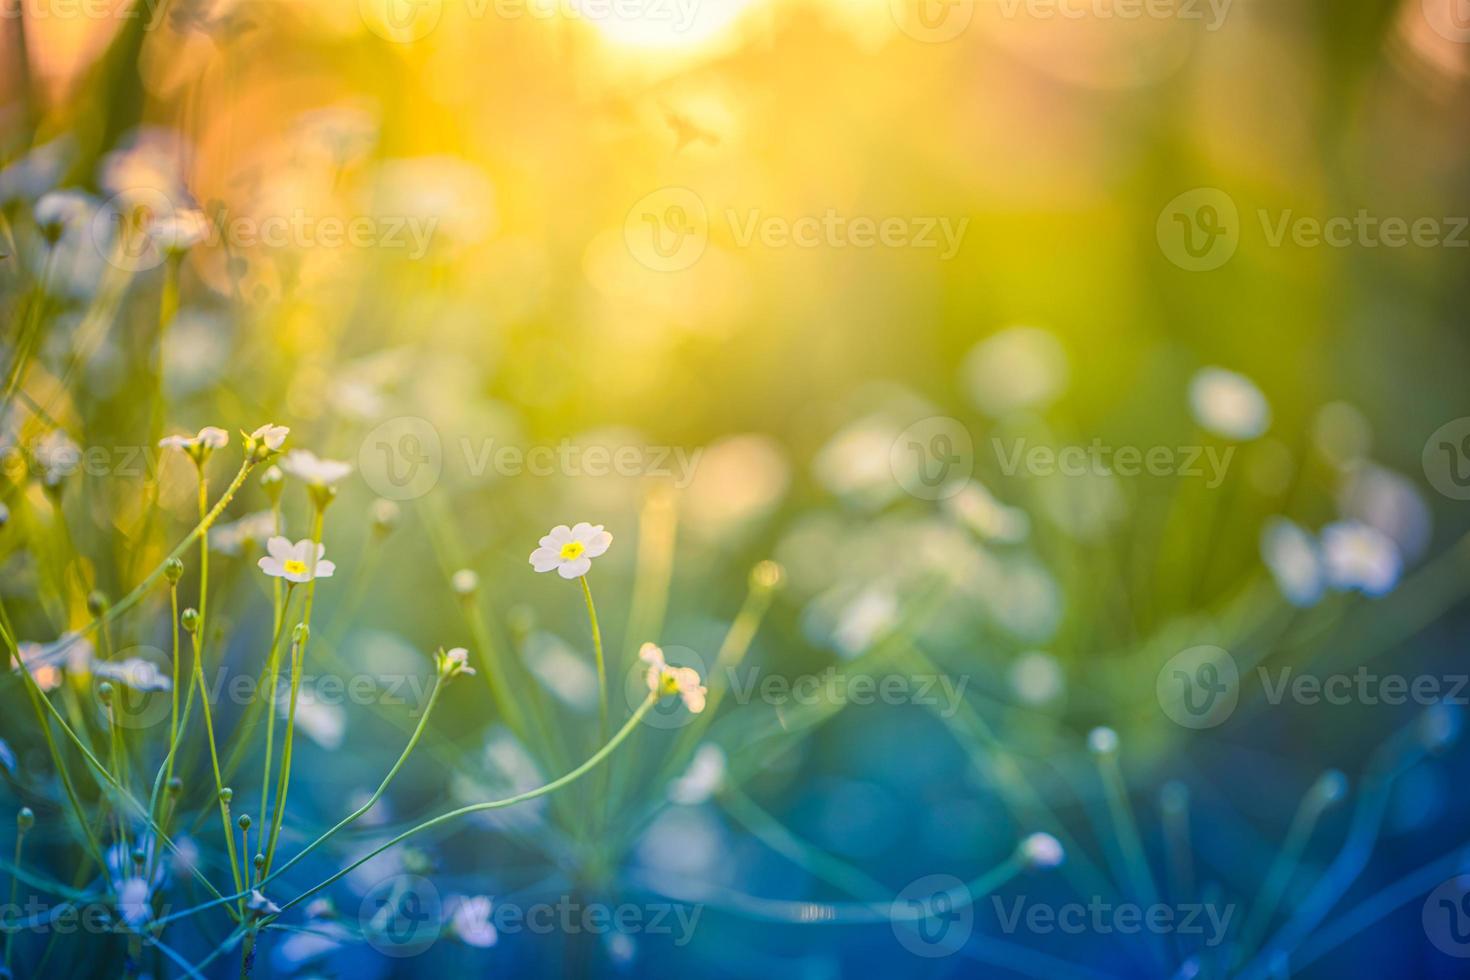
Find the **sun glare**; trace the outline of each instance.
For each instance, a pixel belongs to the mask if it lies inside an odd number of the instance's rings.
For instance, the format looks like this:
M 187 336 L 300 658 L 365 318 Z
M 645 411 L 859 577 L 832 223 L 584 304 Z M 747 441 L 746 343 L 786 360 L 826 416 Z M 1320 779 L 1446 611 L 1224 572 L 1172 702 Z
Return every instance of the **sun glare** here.
M 620 45 L 649 49 L 682 49 L 702 45 L 715 40 L 735 24 L 758 0 L 720 0 L 716 4 L 700 0 L 562 0 L 566 16 L 589 22 L 605 39 Z

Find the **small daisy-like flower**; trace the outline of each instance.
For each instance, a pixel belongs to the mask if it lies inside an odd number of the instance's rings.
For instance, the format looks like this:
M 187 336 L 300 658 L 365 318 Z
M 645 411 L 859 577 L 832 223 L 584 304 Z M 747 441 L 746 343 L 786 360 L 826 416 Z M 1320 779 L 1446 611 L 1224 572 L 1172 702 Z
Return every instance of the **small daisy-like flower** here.
M 529 561 L 536 572 L 543 573 L 555 569 L 562 578 L 571 580 L 585 576 L 590 569 L 591 559 L 601 556 L 609 549 L 613 536 L 601 526 L 582 522 L 570 528 L 565 525 L 555 526 L 549 534 L 540 539 L 540 547 L 531 554 Z
M 319 458 L 309 450 L 296 449 L 287 454 L 280 463 L 280 468 L 287 474 L 301 480 L 312 487 L 331 488 L 352 472 L 352 465 L 346 462 Z
M 1375 527 L 1356 521 L 1342 521 L 1328 525 L 1321 532 L 1323 562 L 1328 582 L 1333 588 L 1343 591 L 1359 591 L 1371 597 L 1384 596 L 1395 587 L 1402 572 L 1403 563 L 1399 548 L 1389 536 Z
M 171 679 L 163 674 L 154 662 L 139 658 L 131 658 L 121 661 L 96 661 L 93 665 L 93 674 L 118 682 L 140 692 L 167 691 L 171 689 Z
M 316 578 L 331 577 L 336 569 L 334 563 L 324 558 L 325 546 L 319 543 L 314 544 L 310 539 L 302 539 L 293 545 L 286 537 L 274 536 L 267 541 L 267 555 L 259 559 L 258 566 L 268 575 L 299 584 L 309 582 Z
M 454 648 L 447 650 L 440 649 L 436 654 L 436 669 L 439 676 L 448 679 L 460 674 L 475 675 L 475 670 L 468 665 L 468 651 L 464 648 Z
M 1307 607 L 1314 605 L 1321 599 L 1325 588 L 1323 564 L 1318 544 L 1309 533 L 1288 519 L 1277 517 L 1269 520 L 1262 531 L 1260 547 L 1262 557 L 1284 597 L 1294 606 Z
M 245 444 L 247 453 L 262 460 L 279 452 L 291 430 L 287 427 L 266 423 L 245 436 Z
M 451 896 L 448 903 L 451 909 L 450 920 L 450 931 L 457 938 L 468 945 L 480 948 L 489 948 L 498 942 L 498 932 L 491 921 L 492 901 L 488 896 Z
M 228 444 L 228 431 L 214 426 L 205 426 L 195 436 L 175 435 L 165 437 L 159 441 L 159 447 L 165 449 L 176 449 L 187 454 L 197 463 L 202 464 L 215 449 L 222 448 Z
M 1246 441 L 1257 438 L 1269 428 L 1272 416 L 1270 407 L 1264 395 L 1250 379 L 1240 374 L 1217 367 L 1208 367 L 1197 372 L 1190 382 L 1189 397 L 1192 410 L 1197 423 L 1209 432 L 1228 439 Z
M 692 668 L 671 666 L 666 663 L 661 648 L 652 643 L 645 643 L 639 651 L 639 658 L 649 665 L 646 677 L 649 690 L 661 696 L 678 694 L 689 711 L 696 714 L 704 711 L 708 689 L 701 684 L 698 672 Z

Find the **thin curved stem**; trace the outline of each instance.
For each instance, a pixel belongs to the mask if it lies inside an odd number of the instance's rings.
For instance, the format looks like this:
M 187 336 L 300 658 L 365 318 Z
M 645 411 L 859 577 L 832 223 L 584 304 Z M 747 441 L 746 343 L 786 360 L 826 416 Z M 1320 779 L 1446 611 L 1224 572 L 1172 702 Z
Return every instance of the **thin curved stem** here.
M 608 704 L 605 663 L 602 638 L 595 606 L 586 575 L 579 577 L 587 606 L 594 647 L 599 693 L 599 741 L 605 741 L 607 737 L 608 715 Z

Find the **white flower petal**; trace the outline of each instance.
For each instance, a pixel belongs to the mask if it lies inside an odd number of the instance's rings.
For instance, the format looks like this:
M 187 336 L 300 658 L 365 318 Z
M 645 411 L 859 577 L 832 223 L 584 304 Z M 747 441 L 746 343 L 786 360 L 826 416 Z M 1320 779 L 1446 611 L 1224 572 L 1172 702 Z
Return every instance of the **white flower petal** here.
M 529 560 L 536 572 L 543 573 L 557 567 L 562 561 L 559 550 L 551 547 L 541 547 L 532 553 Z
M 570 580 L 582 577 L 590 570 L 591 560 L 586 557 L 581 557 L 566 562 L 559 566 L 558 573 L 562 578 Z

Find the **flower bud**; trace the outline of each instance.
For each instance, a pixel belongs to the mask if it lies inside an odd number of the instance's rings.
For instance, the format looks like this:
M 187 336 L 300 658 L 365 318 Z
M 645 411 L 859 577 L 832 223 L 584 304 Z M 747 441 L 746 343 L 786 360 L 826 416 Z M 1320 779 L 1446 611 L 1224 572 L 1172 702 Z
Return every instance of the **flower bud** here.
M 99 590 L 93 590 L 88 596 L 86 601 L 88 613 L 95 618 L 105 613 L 109 605 L 108 599 L 105 593 Z
M 168 793 L 175 797 L 181 795 L 183 783 L 180 777 L 175 776 L 169 779 L 167 785 L 167 789 Z
M 371 508 L 371 519 L 374 532 L 380 536 L 385 536 L 396 528 L 401 518 L 401 509 L 397 503 L 391 500 L 381 498 L 375 500 Z
M 774 591 L 784 584 L 785 573 L 781 565 L 771 560 L 763 560 L 755 565 L 750 574 L 749 586 L 754 591 Z
M 256 872 L 257 878 L 263 875 L 265 863 L 265 854 L 257 852 L 255 855 L 252 862 Z
M 147 858 L 146 852 L 141 848 L 134 848 L 131 853 L 132 860 L 137 867 L 141 869 Z
M 196 633 L 200 627 L 200 619 L 198 611 L 191 607 L 185 609 L 180 618 L 181 624 L 186 631 L 190 633 Z
M 231 787 L 222 787 L 219 792 L 219 799 L 226 805 L 230 804 L 233 798 L 233 792 Z
M 184 571 L 184 566 L 181 560 L 177 558 L 170 558 L 164 565 L 165 576 L 170 584 L 177 584 L 182 578 Z
M 110 682 L 104 681 L 97 687 L 97 695 L 104 706 L 110 706 L 112 701 L 113 688 Z
M 247 814 L 242 813 L 237 820 L 237 824 L 242 831 L 248 831 L 252 823 L 251 817 Z
M 29 831 L 35 825 L 35 816 L 33 811 L 28 807 L 22 806 L 18 812 L 17 817 L 17 827 L 19 832 L 23 834 Z
M 309 639 L 310 633 L 310 627 L 305 623 L 298 623 L 293 631 L 293 644 L 300 646 L 306 644 Z

